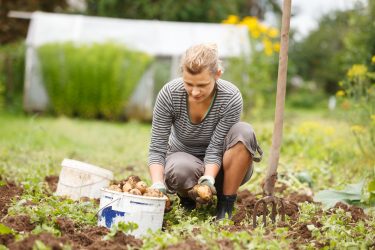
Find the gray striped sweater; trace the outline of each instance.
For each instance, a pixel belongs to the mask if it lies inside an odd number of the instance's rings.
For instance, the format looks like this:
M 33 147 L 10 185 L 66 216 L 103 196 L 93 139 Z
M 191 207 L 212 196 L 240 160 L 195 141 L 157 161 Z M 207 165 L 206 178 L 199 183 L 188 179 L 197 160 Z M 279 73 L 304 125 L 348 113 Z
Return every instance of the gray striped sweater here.
M 201 123 L 197 124 L 191 123 L 188 112 L 187 102 L 188 96 L 183 84 L 182 78 L 178 78 L 166 84 L 159 93 L 157 97 L 153 112 L 151 140 L 149 150 L 149 165 L 154 164 L 160 164 L 165 166 L 166 152 L 186 152 L 204 160 L 204 164 L 216 164 L 221 168 L 222 160 L 224 139 L 230 129 L 235 123 L 239 122 L 243 104 L 241 94 L 237 87 L 227 81 L 220 79 L 216 83 L 216 96 L 209 112 Z

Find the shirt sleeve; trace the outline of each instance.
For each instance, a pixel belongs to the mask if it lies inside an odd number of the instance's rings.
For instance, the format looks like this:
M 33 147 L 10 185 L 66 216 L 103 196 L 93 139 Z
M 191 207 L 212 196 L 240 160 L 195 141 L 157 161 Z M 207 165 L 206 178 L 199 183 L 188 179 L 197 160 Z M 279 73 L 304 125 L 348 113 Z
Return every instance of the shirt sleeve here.
M 154 164 L 159 164 L 165 167 L 165 158 L 168 147 L 168 142 L 171 130 L 172 123 L 174 115 L 172 102 L 172 98 L 171 93 L 167 85 L 162 88 L 157 97 L 153 112 L 152 122 L 151 139 L 149 150 L 149 165 Z
M 235 124 L 239 122 L 243 107 L 243 103 L 241 93 L 238 91 L 230 100 L 227 105 L 223 112 L 222 116 L 217 124 L 212 137 L 210 143 L 207 148 L 204 160 L 204 165 L 211 164 L 215 164 L 221 167 L 222 163 L 223 152 L 223 148 L 224 140 L 231 127 Z

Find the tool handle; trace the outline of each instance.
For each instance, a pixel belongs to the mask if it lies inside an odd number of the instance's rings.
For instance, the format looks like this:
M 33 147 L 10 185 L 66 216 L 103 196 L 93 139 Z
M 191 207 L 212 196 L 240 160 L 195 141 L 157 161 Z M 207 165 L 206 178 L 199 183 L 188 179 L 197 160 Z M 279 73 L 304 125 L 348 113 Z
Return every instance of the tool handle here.
M 277 179 L 277 169 L 279 158 L 282 139 L 283 125 L 283 121 L 285 101 L 286 86 L 287 74 L 288 52 L 288 43 L 290 22 L 291 12 L 291 0 L 283 0 L 282 20 L 280 41 L 281 47 L 279 57 L 278 77 L 277 82 L 277 87 L 276 104 L 275 113 L 274 130 L 272 140 L 272 144 L 269 161 L 269 165 L 263 189 L 265 195 L 273 195 L 274 191 L 275 184 Z

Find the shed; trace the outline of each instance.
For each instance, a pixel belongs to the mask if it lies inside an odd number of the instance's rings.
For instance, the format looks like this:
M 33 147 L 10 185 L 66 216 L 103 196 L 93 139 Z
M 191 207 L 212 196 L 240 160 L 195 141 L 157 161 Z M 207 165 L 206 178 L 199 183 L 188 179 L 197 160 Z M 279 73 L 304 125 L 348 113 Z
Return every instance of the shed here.
M 29 112 L 46 110 L 49 103 L 48 96 L 44 86 L 41 74 L 37 51 L 38 47 L 47 43 L 72 41 L 78 43 L 97 43 L 111 41 L 123 44 L 129 48 L 148 53 L 156 58 L 155 64 L 158 64 L 158 59 L 170 60 L 170 72 L 168 78 L 177 77 L 179 58 L 186 49 L 192 45 L 200 43 L 212 42 L 217 44 L 219 48 L 219 56 L 223 59 L 230 57 L 237 57 L 250 53 L 248 33 L 246 27 L 233 25 L 160 21 L 154 20 L 135 20 L 77 15 L 34 12 L 31 16 L 31 20 L 26 41 L 26 69 L 25 76 L 24 109 Z M 152 65 L 145 73 L 132 96 L 130 103 L 124 112 L 129 116 L 145 120 L 150 120 L 152 113 L 152 109 L 155 97 L 154 89 L 155 85 L 154 75 L 155 65 Z

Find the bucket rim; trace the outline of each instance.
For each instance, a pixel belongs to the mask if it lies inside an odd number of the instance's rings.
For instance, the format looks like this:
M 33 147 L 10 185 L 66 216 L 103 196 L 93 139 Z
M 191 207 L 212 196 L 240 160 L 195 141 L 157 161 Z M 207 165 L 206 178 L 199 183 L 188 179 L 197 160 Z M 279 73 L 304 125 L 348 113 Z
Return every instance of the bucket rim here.
M 92 164 L 76 160 L 65 158 L 64 159 L 61 164 L 62 167 L 67 167 L 80 170 L 83 171 L 90 172 L 88 173 L 93 174 L 111 180 L 113 179 L 113 172 L 109 170 L 103 168 Z
M 116 194 L 118 195 L 122 195 L 125 196 L 138 198 L 146 200 L 161 200 L 165 201 L 168 199 L 165 197 L 155 197 L 145 196 L 135 195 L 127 193 L 119 192 L 118 191 L 110 190 L 106 188 L 101 188 L 101 191 L 103 191 Z

